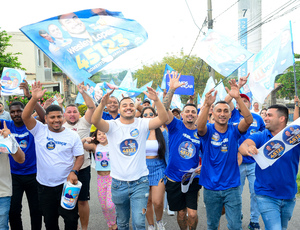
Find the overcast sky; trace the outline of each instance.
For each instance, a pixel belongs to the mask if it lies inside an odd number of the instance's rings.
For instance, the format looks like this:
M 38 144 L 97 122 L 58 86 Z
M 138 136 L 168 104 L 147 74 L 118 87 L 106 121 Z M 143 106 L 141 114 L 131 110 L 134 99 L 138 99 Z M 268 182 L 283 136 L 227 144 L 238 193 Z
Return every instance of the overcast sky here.
M 164 56 L 168 53 L 179 53 L 182 47 L 186 55 L 190 52 L 202 24 L 207 14 L 207 0 L 154 0 L 150 1 L 138 0 L 90 0 L 86 1 L 78 0 L 53 0 L 49 1 L 31 0 L 11 0 L 2 4 L 0 16 L 0 27 L 8 32 L 13 31 L 17 31 L 21 27 L 30 24 L 55 16 L 65 13 L 94 8 L 105 8 L 111 11 L 121 11 L 125 17 L 137 20 L 146 30 L 149 36 L 148 41 L 141 46 L 126 53 L 107 66 L 105 69 L 128 69 L 135 70 L 143 64 L 150 64 L 155 61 L 159 61 Z M 234 4 L 238 0 L 212 0 L 213 12 L 212 10 L 213 18 L 217 17 L 214 23 L 214 29 L 224 35 L 237 39 L 238 28 L 238 4 Z M 286 24 L 291 20 L 292 22 L 295 52 L 300 54 L 300 7 L 290 13 L 262 26 L 262 48 L 273 39 Z M 299 0 L 294 1 L 286 0 L 263 0 L 262 9 L 262 17 L 263 19 L 286 2 L 295 2 L 286 9 L 290 9 L 300 4 Z M 188 8 L 187 3 L 189 6 L 192 14 L 197 25 L 195 24 Z M 193 52 L 194 55 L 200 52 L 196 47 Z M 223 13 L 227 9 L 233 5 L 230 9 Z M 281 15 L 285 10 L 277 14 Z

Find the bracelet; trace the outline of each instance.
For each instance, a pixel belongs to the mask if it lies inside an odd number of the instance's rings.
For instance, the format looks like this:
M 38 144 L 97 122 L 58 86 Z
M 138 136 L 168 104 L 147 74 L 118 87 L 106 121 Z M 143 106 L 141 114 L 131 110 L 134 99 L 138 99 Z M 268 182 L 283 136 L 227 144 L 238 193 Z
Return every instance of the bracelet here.
M 70 171 L 73 172 L 76 174 L 77 177 L 79 172 L 78 171 L 73 169 L 73 170 Z

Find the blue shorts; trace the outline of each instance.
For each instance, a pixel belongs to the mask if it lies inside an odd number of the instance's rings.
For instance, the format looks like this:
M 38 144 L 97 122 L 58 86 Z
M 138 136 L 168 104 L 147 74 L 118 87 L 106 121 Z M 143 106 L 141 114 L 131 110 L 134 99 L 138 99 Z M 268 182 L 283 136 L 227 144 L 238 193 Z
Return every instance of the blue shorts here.
M 160 180 L 162 180 L 164 177 L 164 172 L 166 168 L 166 165 L 164 159 L 155 158 L 153 159 L 146 159 L 146 162 L 149 172 L 148 178 L 149 182 L 149 186 L 157 186 Z

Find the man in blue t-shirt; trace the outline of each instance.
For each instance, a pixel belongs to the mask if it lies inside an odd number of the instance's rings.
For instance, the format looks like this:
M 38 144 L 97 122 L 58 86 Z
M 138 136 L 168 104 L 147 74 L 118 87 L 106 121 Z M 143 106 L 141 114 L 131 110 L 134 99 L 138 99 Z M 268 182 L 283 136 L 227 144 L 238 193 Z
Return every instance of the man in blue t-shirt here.
M 235 99 L 239 104 L 244 117 L 237 125 L 229 124 L 228 121 L 231 115 L 230 105 L 224 101 L 220 101 L 215 104 L 212 114 L 215 120 L 215 124 L 208 124 L 207 119 L 210 107 L 215 101 L 217 92 L 213 95 L 214 89 L 211 89 L 205 96 L 205 100 L 201 112 L 197 121 L 197 127 L 202 145 L 202 167 L 199 182 L 204 188 L 203 195 L 206 208 L 207 220 L 208 229 L 217 229 L 219 224 L 223 206 L 225 206 L 226 216 L 229 229 L 240 230 L 242 225 L 241 218 L 242 199 L 239 188 L 240 184 L 240 176 L 238 162 L 238 140 L 247 130 L 253 121 L 253 117 L 243 102 L 239 92 L 238 86 L 234 79 L 229 82 L 231 89 L 228 94 Z
M 42 216 L 39 209 L 38 194 L 37 190 L 38 186 L 36 178 L 36 155 L 34 139 L 33 135 L 28 131 L 22 119 L 22 115 L 24 107 L 23 103 L 16 101 L 9 105 L 9 111 L 12 120 L 5 122 L 8 128 L 14 136 L 20 147 L 25 152 L 25 162 L 21 164 L 17 162 L 9 155 L 13 187 L 13 194 L 11 198 L 11 206 L 9 216 L 10 226 L 12 230 L 17 229 L 23 229 L 21 216 L 22 204 L 22 198 L 25 191 L 30 211 L 31 225 L 31 229 L 41 229 L 42 225 Z M 28 84 L 26 81 L 20 84 L 20 89 L 23 89 L 25 97 L 30 98 L 31 96 L 28 88 Z M 39 116 L 43 119 L 45 112 L 38 102 L 35 108 Z M 0 129 L 3 129 L 3 120 L 0 118 Z
M 186 104 L 183 109 L 181 114 L 182 116 L 182 120 L 176 119 L 169 109 L 172 97 L 176 89 L 185 83 L 179 83 L 180 74 L 175 73 L 173 77 L 170 77 L 170 87 L 168 92 L 163 101 L 165 107 L 168 111 L 168 117 L 167 126 L 169 134 L 169 159 L 165 173 L 167 180 L 166 186 L 167 198 L 170 211 L 178 211 L 177 219 L 180 229 L 187 229 L 188 225 L 190 229 L 196 229 L 198 221 L 197 210 L 198 192 L 201 187 L 198 182 L 198 178 L 195 178 L 192 183 L 191 183 L 187 192 L 183 193 L 181 189 L 181 184 L 182 178 L 186 171 L 199 166 L 199 160 L 200 142 L 195 124 L 197 117 L 197 107 L 193 104 Z
M 258 207 L 266 228 L 270 230 L 277 229 L 287 229 L 289 219 L 291 219 L 296 200 L 295 199 L 295 195 L 297 192 L 297 186 L 296 179 L 298 171 L 300 150 L 298 145 L 284 154 L 271 166 L 263 170 L 257 165 L 255 171 L 256 179 L 254 184 L 254 188 L 256 195 Z M 285 128 L 288 121 L 288 107 L 281 105 L 273 105 L 268 108 L 265 120 L 266 128 L 263 132 L 258 132 L 248 137 L 239 148 L 240 153 L 245 156 L 251 156 L 258 153 L 258 149 Z
M 255 194 L 254 190 L 255 174 L 255 169 L 256 163 L 253 157 L 249 156 L 244 156 L 242 163 L 239 168 L 240 168 L 240 172 L 241 186 L 240 185 L 241 194 L 243 193 L 243 189 L 245 182 L 246 176 L 249 182 L 250 200 L 250 222 L 248 226 L 250 230 L 260 230 L 259 222 L 259 218 L 260 214 L 257 206 Z M 246 134 L 242 136 L 239 140 L 239 145 L 243 143 L 244 140 L 248 138 L 248 136 L 259 131 L 263 131 L 265 129 L 265 125 L 263 120 L 260 116 L 256 114 L 251 112 L 253 118 L 253 122 L 250 126 Z M 229 94 L 225 97 L 225 101 L 228 102 L 231 108 L 231 118 L 229 119 L 229 123 L 237 124 L 242 118 L 243 120 L 243 115 L 240 110 L 238 102 L 237 104 L 237 108 L 235 108 L 232 102 L 232 98 Z M 240 94 L 243 102 L 249 110 L 251 105 L 249 97 L 245 94 Z M 239 83 L 241 83 L 243 79 L 241 79 Z M 243 85 L 239 84 L 239 88 Z

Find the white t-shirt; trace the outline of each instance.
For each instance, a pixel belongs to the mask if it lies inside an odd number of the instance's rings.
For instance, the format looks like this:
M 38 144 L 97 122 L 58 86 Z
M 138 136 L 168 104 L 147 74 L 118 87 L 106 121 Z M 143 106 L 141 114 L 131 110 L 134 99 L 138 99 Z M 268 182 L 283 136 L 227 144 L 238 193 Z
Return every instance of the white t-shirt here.
M 49 130 L 48 125 L 45 125 L 38 121 L 36 125 L 32 130 L 29 130 L 35 138 L 35 143 L 37 162 L 37 181 L 41 184 L 46 186 L 53 187 L 57 186 L 65 182 L 69 174 L 73 167 L 74 157 L 77 156 L 84 155 L 82 150 L 83 146 L 80 138 L 78 134 L 70 129 L 66 128 L 61 132 L 57 133 Z
M 0 197 L 12 196 L 12 181 L 11 177 L 10 164 L 8 154 L 4 153 L 0 153 Z
M 89 137 L 90 131 L 92 125 L 86 121 L 85 117 L 81 117 L 75 125 L 71 125 L 66 122 L 62 126 L 70 129 L 78 133 L 81 139 L 88 137 Z M 90 159 L 90 153 L 87 151 L 83 149 L 81 150 L 84 151 L 84 162 L 81 168 L 82 169 L 83 169 L 89 166 L 91 162 Z
M 109 131 L 106 133 L 109 145 L 110 160 L 111 166 L 111 177 L 112 177 L 118 180 L 127 181 L 132 181 L 137 180 L 143 176 L 149 175 L 149 172 L 146 163 L 146 142 L 147 136 L 149 129 L 149 123 L 150 119 L 135 118 L 134 123 L 130 124 L 121 124 L 120 119 L 112 120 L 108 120 L 109 126 Z

